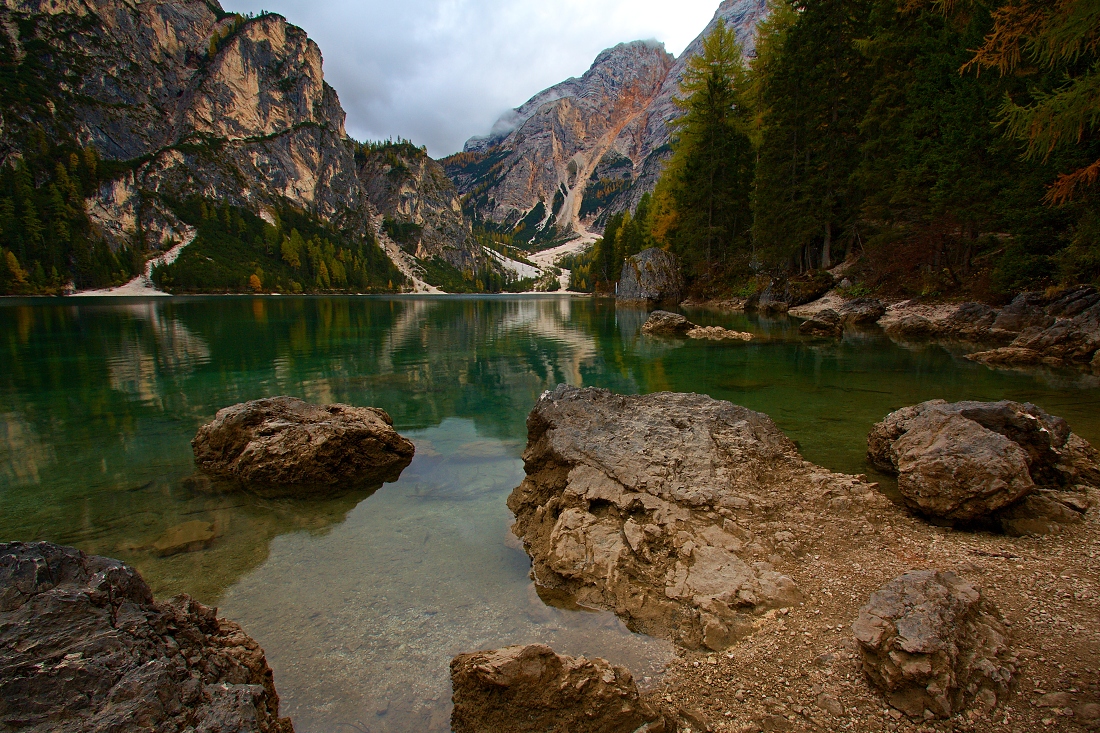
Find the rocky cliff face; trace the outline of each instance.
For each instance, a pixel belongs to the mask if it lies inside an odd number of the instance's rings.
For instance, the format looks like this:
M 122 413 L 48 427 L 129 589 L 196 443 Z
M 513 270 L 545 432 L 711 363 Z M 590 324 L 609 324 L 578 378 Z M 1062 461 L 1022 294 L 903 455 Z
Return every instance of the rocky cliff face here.
M 0 41 L 19 67 L 29 53 L 55 78 L 43 86 L 53 96 L 19 110 L 4 110 L 0 135 L 0 157 L 7 162 L 21 155 L 28 127 L 42 127 L 51 141 L 73 139 L 84 147 L 93 147 L 120 172 L 85 207 L 114 247 L 142 228 L 154 248 L 168 238 L 179 240 L 184 229 L 173 214 L 170 202 L 198 194 L 264 215 L 265 207 L 289 204 L 360 238 L 368 234 L 375 211 L 366 190 L 374 184 L 371 171 L 356 164 L 358 145 L 345 134 L 344 113 L 335 90 L 324 81 L 321 51 L 305 32 L 272 13 L 250 18 L 224 13 L 216 2 L 201 0 L 5 0 L 0 9 Z
M 608 214 L 635 206 L 645 191 L 652 191 L 669 148 L 668 122 L 679 114 L 674 102 L 688 60 L 702 50 L 702 40 L 720 20 L 736 30 L 747 55 L 753 54 L 756 26 L 766 13 L 766 0 L 724 0 L 706 30 L 676 60 L 655 42 L 635 42 L 621 45 L 600 54 L 589 71 L 579 79 L 570 79 L 537 95 L 522 106 L 503 115 L 488 136 L 471 138 L 463 152 L 444 161 L 448 174 L 452 176 L 475 216 L 488 222 L 513 226 L 523 223 L 520 239 L 539 241 L 585 231 L 586 227 L 602 228 Z
M 471 237 L 471 226 L 463 211 L 457 190 L 439 163 L 429 158 L 425 151 L 410 144 L 371 145 L 362 152 L 359 173 L 369 201 L 384 217 L 384 227 L 389 235 L 407 253 L 423 261 L 439 258 L 461 271 L 472 271 L 485 264 L 485 257 Z

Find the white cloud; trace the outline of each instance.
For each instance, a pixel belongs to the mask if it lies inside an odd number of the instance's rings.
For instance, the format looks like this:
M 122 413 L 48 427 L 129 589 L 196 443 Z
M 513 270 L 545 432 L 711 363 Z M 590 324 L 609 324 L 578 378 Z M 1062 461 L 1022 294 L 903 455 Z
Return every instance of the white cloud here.
M 335 87 L 347 112 L 349 133 L 360 140 L 402 136 L 427 146 L 436 157 L 458 151 L 468 137 L 487 133 L 500 115 L 550 85 L 585 72 L 600 50 L 625 41 L 653 38 L 664 42 L 669 51 L 677 55 L 706 26 L 717 6 L 717 0 L 558 0 L 552 3 L 529 0 L 243 0 L 223 0 L 226 10 L 238 12 L 274 11 L 306 30 L 324 53 L 326 79 Z

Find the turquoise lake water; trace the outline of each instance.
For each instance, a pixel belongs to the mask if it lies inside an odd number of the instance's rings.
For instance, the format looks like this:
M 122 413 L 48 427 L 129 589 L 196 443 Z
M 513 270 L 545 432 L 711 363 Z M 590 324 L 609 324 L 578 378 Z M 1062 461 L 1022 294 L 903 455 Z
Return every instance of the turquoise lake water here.
M 447 731 L 449 658 L 458 652 L 541 640 L 566 653 L 605 656 L 653 679 L 672 652 L 666 643 L 631 634 L 610 614 L 570 610 L 543 602 L 528 579 L 529 561 L 508 531 L 507 494 L 521 481 L 526 416 L 540 393 L 562 382 L 635 394 L 665 390 L 701 392 L 768 413 L 802 448 L 805 458 L 838 471 L 872 474 L 863 456 L 868 429 L 894 408 L 934 398 L 1027 400 L 1067 419 L 1077 433 L 1100 445 L 1100 377 L 1073 371 L 993 371 L 962 359 L 964 347 L 895 344 L 876 329 L 853 333 L 836 343 L 799 338 L 796 321 L 694 311 L 693 321 L 752 331 L 758 338 L 750 344 L 663 340 L 639 333 L 647 313 L 587 297 L 206 298 L 151 300 L 12 300 L 0 302 L 0 540 L 47 540 L 126 560 L 141 570 L 159 598 L 187 592 L 241 623 L 266 649 L 284 706 L 300 733 Z M 189 439 L 219 408 L 238 402 L 277 394 L 385 408 L 418 449 L 413 463 L 394 484 L 317 501 L 269 500 L 238 492 L 217 492 L 196 481 Z M 161 558 L 152 546 L 172 528 L 194 520 L 213 524 L 217 537 L 204 549 Z

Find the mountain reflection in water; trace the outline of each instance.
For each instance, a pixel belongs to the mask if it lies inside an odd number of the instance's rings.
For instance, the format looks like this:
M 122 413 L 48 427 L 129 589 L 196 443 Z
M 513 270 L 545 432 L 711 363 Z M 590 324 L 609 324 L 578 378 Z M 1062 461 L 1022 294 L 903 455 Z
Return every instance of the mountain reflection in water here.
M 530 562 L 510 534 L 506 496 L 522 479 L 527 414 L 541 393 L 563 382 L 629 393 L 693 390 L 766 412 L 800 445 L 807 459 L 839 471 L 869 474 L 864 441 L 870 427 L 893 409 L 933 398 L 1029 400 L 1068 420 L 1076 432 L 1100 444 L 1098 377 L 1075 371 L 993 371 L 963 359 L 962 347 L 893 343 L 876 329 L 847 333 L 843 340 L 824 342 L 800 338 L 794 321 L 695 311 L 691 320 L 756 333 L 754 343 L 715 343 L 647 337 L 639 333 L 647 313 L 602 299 L 556 297 L 232 297 L 126 301 L 8 300 L 0 307 L 0 540 L 49 540 L 129 561 L 141 571 L 160 598 L 184 591 L 216 605 L 258 639 L 270 656 L 285 709 L 301 732 L 447 730 L 447 662 L 453 653 L 510 643 L 546 641 L 562 652 L 605 656 L 647 678 L 655 675 L 670 653 L 668 644 L 630 634 L 613 615 L 576 610 L 564 599 L 540 598 L 527 576 Z M 218 409 L 239 402 L 278 394 L 384 408 L 417 446 L 417 455 L 397 483 L 309 500 L 271 500 L 195 478 L 189 440 Z

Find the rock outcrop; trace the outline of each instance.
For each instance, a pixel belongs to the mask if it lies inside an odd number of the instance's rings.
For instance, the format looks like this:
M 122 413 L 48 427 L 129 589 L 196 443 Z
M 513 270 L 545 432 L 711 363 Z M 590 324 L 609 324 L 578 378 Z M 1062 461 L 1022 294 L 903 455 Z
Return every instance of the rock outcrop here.
M 610 213 L 634 208 L 644 192 L 652 191 L 669 151 L 670 131 L 667 123 L 683 113 L 674 103 L 689 59 L 702 51 L 702 39 L 721 20 L 736 31 L 746 55 L 753 53 L 757 24 L 768 12 L 765 0 L 724 0 L 706 30 L 675 60 L 659 43 L 635 41 L 601 52 L 587 73 L 538 93 L 522 106 L 501 116 L 488 136 L 471 138 L 462 152 L 444 161 L 447 171 L 481 219 L 513 225 L 522 220 L 528 223 L 520 237 L 542 238 L 566 235 L 593 224 L 600 229 Z
M 576 733 L 661 733 L 667 730 L 664 715 L 642 698 L 630 672 L 603 659 L 574 658 L 555 654 L 551 648 L 541 643 L 459 655 L 450 663 L 454 706 L 451 721 L 453 733 L 542 733 L 549 731 Z
M 340 404 L 317 406 L 292 397 L 276 397 L 239 404 L 220 410 L 213 421 L 201 427 L 192 442 L 197 466 L 206 473 L 236 481 L 250 489 L 263 492 L 329 491 L 395 480 L 411 461 L 415 450 L 413 444 L 394 430 L 389 415 L 380 409 L 355 407 Z
M 66 730 L 99 733 L 138 729 L 182 733 L 219 730 L 246 733 L 294 733 L 290 719 L 279 717 L 279 700 L 263 650 L 237 624 L 217 617 L 217 611 L 182 595 L 167 602 L 156 602 L 140 574 L 121 562 L 46 543 L 0 543 L 0 728 L 38 733 Z
M 808 551 L 810 526 L 822 521 L 841 522 L 844 517 L 888 502 L 859 479 L 832 474 L 802 460 L 796 448 L 766 415 L 701 395 L 664 393 L 641 396 L 618 396 L 604 390 L 561 386 L 541 397 L 528 418 L 528 444 L 524 457 L 527 478 L 510 495 L 508 505 L 518 520 L 513 529 L 532 558 L 536 583 L 561 590 L 581 604 L 613 610 L 635 630 L 672 640 L 690 648 L 723 649 L 754 630 L 754 619 L 767 610 L 796 604 L 802 594 L 789 578 L 776 570 L 773 564 Z
M 408 143 L 373 144 L 365 148 L 360 157 L 361 162 L 358 172 L 369 202 L 385 219 L 392 238 L 409 254 L 424 262 L 439 258 L 460 271 L 474 272 L 495 262 L 480 251 L 472 236 L 470 223 L 464 215 L 457 191 L 440 164 L 428 157 L 427 152 Z
M 934 518 L 965 522 L 1004 516 L 997 513 L 1012 507 L 1010 515 L 1018 521 L 1033 503 L 1022 505 L 1017 504 L 1041 487 L 1048 490 L 1073 491 L 1082 484 L 1098 484 L 1100 469 L 1095 451 L 1060 418 L 1050 415 L 1034 405 L 1005 401 L 993 403 L 971 402 L 949 403 L 937 400 L 897 410 L 874 427 L 868 437 L 868 457 L 879 469 L 897 475 L 899 491 L 907 504 L 918 512 Z
M 837 310 L 842 320 L 845 325 L 860 326 L 872 325 L 884 316 L 887 310 L 885 306 L 881 301 L 871 298 L 857 298 L 844 302 Z
M 642 333 L 665 336 L 685 336 L 692 339 L 721 341 L 725 340 L 744 341 L 751 341 L 755 337 L 751 334 L 732 330 L 717 326 L 704 327 L 693 323 L 682 315 L 660 310 L 651 313 L 649 317 L 642 327 Z
M 628 258 L 624 262 L 620 278 L 616 288 L 616 297 L 618 301 L 653 303 L 679 303 L 684 297 L 684 283 L 677 258 L 669 252 L 656 248 L 650 248 Z
M 987 711 L 996 706 L 1009 690 L 1017 661 L 1008 644 L 1007 633 L 996 609 L 983 597 L 979 589 L 952 573 L 925 570 L 906 573 L 877 591 L 862 608 L 852 628 L 862 656 L 863 669 L 870 681 L 884 693 L 889 704 L 916 719 L 949 718 L 966 708 L 974 700 Z

